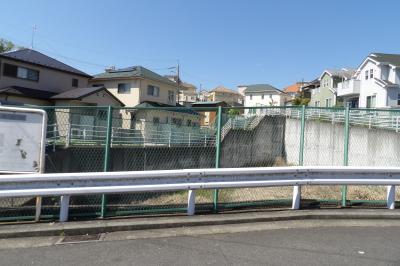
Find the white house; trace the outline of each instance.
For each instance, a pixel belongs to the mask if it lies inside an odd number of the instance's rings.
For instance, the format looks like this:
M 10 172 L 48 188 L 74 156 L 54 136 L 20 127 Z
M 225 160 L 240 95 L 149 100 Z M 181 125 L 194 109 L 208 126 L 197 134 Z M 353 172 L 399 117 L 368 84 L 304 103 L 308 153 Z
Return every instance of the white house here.
M 252 85 L 242 85 L 238 86 L 238 89 L 243 92 L 245 96 L 244 105 L 246 107 L 279 106 L 283 106 L 285 99 L 285 94 L 278 89 L 268 84 L 256 84 Z M 245 113 L 248 113 L 246 109 Z
M 339 85 L 338 96 L 342 96 L 345 98 L 346 96 L 353 95 L 353 99 L 358 97 L 358 107 L 365 108 L 375 108 L 400 107 L 400 54 L 371 53 L 362 63 L 358 68 L 353 78 L 353 79 L 346 81 Z

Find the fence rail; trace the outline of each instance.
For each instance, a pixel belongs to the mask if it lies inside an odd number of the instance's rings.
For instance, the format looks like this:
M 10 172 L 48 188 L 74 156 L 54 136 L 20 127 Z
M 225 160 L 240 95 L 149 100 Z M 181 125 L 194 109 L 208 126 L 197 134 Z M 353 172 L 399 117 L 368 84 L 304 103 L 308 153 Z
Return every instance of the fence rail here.
M 108 107 L 56 107 L 44 107 L 50 120 L 47 134 L 46 173 L 102 172 L 151 170 L 259 167 L 316 165 L 325 166 L 375 166 L 400 167 L 400 153 L 397 147 L 400 140 L 400 110 L 351 109 L 347 108 L 284 107 L 218 108 L 194 109 L 198 115 L 194 119 L 193 112 L 185 113 L 185 118 L 180 125 L 172 123 L 171 117 L 176 118 L 184 113 L 173 108 L 138 108 L 125 117 L 128 109 Z M 135 214 L 185 211 L 188 191 L 184 189 L 178 192 L 144 192 L 108 194 L 102 197 L 101 193 L 82 196 L 71 196 L 70 217 L 99 217 Z M 197 192 L 198 207 L 205 211 L 218 211 L 245 206 L 270 207 L 288 207 L 291 203 L 293 185 L 296 193 L 298 186 L 291 183 L 285 186 L 242 188 L 222 188 L 208 187 Z M 385 205 L 384 188 L 377 186 L 341 185 L 310 186 L 306 184 L 302 192 L 303 206 L 315 206 L 307 204 L 354 206 L 359 203 L 376 206 Z M 0 220 L 34 219 L 34 198 L 28 196 L 20 198 L 0 198 Z M 43 219 L 58 218 L 59 196 L 44 197 L 42 208 Z M 208 118 L 208 124 L 203 124 L 202 118 Z M 145 122 L 138 118 L 139 114 L 145 117 Z M 167 114 L 170 119 L 166 121 Z
M 240 168 L 218 169 L 200 169 L 153 171 L 94 173 L 52 174 L 42 174 L 10 175 L 0 176 L 0 197 L 43 196 L 61 196 L 60 221 L 68 220 L 69 196 L 76 195 L 140 192 L 150 192 L 189 190 L 187 211 L 188 215 L 193 215 L 195 211 L 195 190 L 202 189 L 216 189 L 285 186 L 294 186 L 292 209 L 299 209 L 301 197 L 301 189 L 297 186 L 308 185 L 387 185 L 387 207 L 394 210 L 395 194 L 395 185 L 400 185 L 400 168 L 396 167 L 392 168 L 339 167 L 270 167 L 268 168 Z

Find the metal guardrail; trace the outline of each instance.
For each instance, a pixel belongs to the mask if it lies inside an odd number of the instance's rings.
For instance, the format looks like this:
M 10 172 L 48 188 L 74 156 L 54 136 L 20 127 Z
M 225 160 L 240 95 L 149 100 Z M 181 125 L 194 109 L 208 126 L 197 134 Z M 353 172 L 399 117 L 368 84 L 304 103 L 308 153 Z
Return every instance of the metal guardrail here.
M 60 211 L 60 221 L 67 221 L 70 195 L 108 194 L 113 193 L 148 192 L 160 192 L 189 190 L 187 210 L 188 215 L 193 215 L 195 211 L 195 191 L 199 189 L 213 189 L 259 187 L 294 186 L 292 208 L 299 209 L 300 205 L 302 185 L 387 185 L 387 207 L 394 210 L 395 196 L 395 185 L 400 185 L 400 167 L 285 167 L 264 167 L 262 168 L 236 168 L 214 169 L 164 170 L 151 171 L 121 172 L 73 173 L 51 174 L 36 174 L 6 175 L 0 176 L 0 198 L 34 196 L 61 196 Z

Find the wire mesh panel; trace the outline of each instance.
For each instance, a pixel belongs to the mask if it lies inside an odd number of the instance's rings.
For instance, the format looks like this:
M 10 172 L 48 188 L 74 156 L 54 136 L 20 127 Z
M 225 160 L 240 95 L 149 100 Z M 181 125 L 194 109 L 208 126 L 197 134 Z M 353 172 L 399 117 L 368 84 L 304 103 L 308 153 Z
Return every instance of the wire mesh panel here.
M 397 148 L 400 141 L 400 128 L 399 124 L 400 118 L 400 110 L 394 110 L 355 109 L 350 109 L 349 114 L 349 147 L 348 154 L 350 166 L 380 166 L 396 167 L 400 166 L 400 149 Z M 351 205 L 373 205 L 386 206 L 386 187 L 382 186 L 348 186 L 347 197 Z M 397 188 L 396 199 L 399 200 L 399 191 Z
M 299 145 L 300 139 L 299 135 L 296 136 L 296 129 L 299 130 L 299 119 L 295 117 L 297 108 L 263 107 L 255 108 L 223 108 L 223 122 L 221 130 L 221 167 L 263 167 L 297 165 L 298 163 Z M 266 206 L 270 207 L 287 206 L 291 195 L 292 188 L 288 187 L 281 187 L 277 188 L 226 189 L 219 190 L 218 203 L 221 208 L 239 208 L 245 206 Z M 289 110 L 294 112 L 287 112 Z
M 215 142 L 216 134 L 212 117 L 209 113 L 207 124 L 204 120 L 205 113 L 211 111 L 202 109 L 172 108 L 127 108 L 123 109 L 114 109 L 113 116 L 113 123 L 110 153 L 110 171 L 131 171 L 154 170 L 210 168 L 215 168 Z M 175 192 L 173 193 L 137 193 L 107 196 L 107 215 L 120 215 L 132 213 L 176 211 L 186 210 L 187 192 Z
M 100 172 L 104 170 L 105 156 L 105 149 L 107 130 L 107 108 L 89 107 L 58 107 L 46 108 L 48 115 L 48 129 L 47 134 L 48 138 L 46 150 L 46 172 L 51 173 L 86 172 Z M 101 207 L 101 195 L 90 195 L 86 196 L 73 196 L 70 200 L 70 217 L 90 217 L 99 215 Z M 51 211 L 54 215 L 58 215 L 58 207 L 59 198 L 44 199 L 44 203 L 48 201 L 53 202 L 55 207 L 50 208 L 48 205 L 42 205 L 42 211 L 43 215 Z

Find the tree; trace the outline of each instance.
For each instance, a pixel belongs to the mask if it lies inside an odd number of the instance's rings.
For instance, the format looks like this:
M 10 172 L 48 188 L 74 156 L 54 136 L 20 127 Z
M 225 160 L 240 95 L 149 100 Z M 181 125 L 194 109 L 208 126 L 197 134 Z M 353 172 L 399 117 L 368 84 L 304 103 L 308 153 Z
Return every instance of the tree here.
M 6 52 L 11 50 L 15 48 L 16 48 L 15 44 L 10 41 L 1 38 L 0 41 L 0 53 Z
M 230 118 L 234 118 L 236 116 L 240 114 L 239 110 L 237 109 L 229 109 L 228 114 L 228 115 Z
M 292 102 L 294 106 L 295 105 L 308 105 L 308 104 L 310 100 L 310 99 L 302 97 L 298 97 L 294 98 Z

